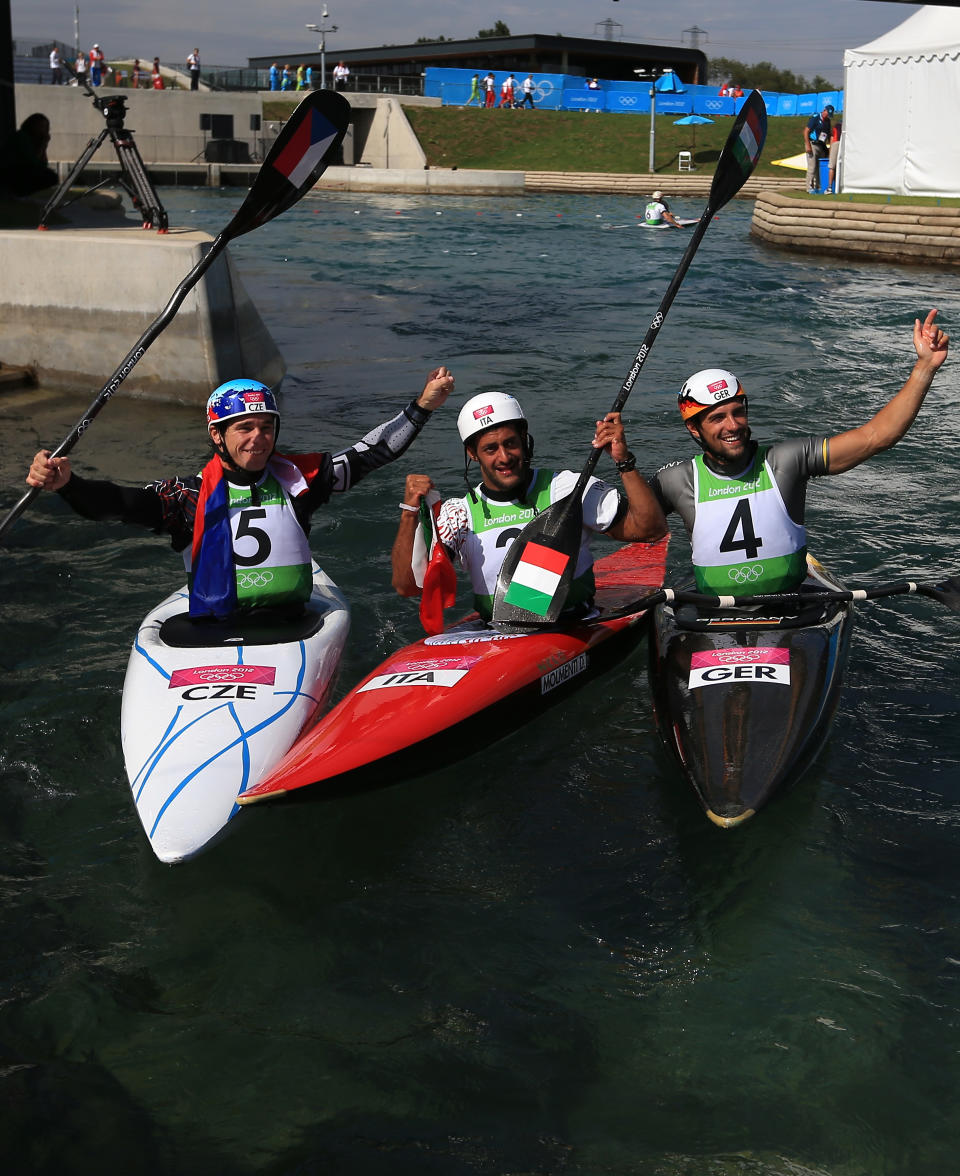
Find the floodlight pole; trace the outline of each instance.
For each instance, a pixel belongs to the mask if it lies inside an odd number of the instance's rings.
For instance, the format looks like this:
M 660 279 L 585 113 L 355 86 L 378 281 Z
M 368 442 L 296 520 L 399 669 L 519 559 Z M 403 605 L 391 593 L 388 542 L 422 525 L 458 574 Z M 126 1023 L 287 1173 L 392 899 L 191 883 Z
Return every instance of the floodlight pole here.
M 649 163 L 648 170 L 650 174 L 655 174 L 655 125 L 656 103 L 656 70 L 636 69 L 632 72 L 642 79 L 649 75 L 651 79 L 649 95 L 650 99 L 650 130 L 649 153 Z
M 321 59 L 320 66 L 320 89 L 326 89 L 325 68 L 325 38 L 327 32 L 337 32 L 337 25 L 329 26 L 325 24 L 329 17 L 329 13 L 325 3 L 321 15 L 321 24 L 309 23 L 305 26 L 308 30 L 320 33 L 319 51 Z

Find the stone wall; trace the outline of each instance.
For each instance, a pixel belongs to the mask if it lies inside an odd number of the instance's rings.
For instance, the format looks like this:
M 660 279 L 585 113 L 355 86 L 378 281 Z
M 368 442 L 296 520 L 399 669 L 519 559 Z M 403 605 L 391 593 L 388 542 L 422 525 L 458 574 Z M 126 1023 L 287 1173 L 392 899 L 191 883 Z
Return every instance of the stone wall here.
M 759 194 L 756 199 L 751 227 L 752 236 L 770 245 L 793 251 L 920 265 L 960 266 L 960 207 L 859 203 L 842 196 L 836 198 L 800 199 L 774 192 Z

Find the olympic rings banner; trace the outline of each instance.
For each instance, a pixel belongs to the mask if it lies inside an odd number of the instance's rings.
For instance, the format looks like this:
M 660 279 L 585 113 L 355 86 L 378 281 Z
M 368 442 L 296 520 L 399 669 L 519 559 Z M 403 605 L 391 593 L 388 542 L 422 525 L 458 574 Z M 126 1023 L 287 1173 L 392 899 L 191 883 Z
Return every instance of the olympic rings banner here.
M 587 78 L 573 75 L 533 73 L 533 101 L 536 108 L 649 114 L 650 109 L 649 82 L 598 79 L 598 89 L 589 88 Z M 681 93 L 658 92 L 656 99 L 656 114 L 681 116 L 692 113 L 712 118 L 732 117 L 738 113 L 746 99 L 720 97 L 715 86 L 688 85 Z M 426 96 L 440 98 L 444 106 L 483 106 L 482 70 L 428 67 L 425 76 L 424 92 Z M 829 103 L 839 112 L 843 110 L 843 91 L 833 91 L 799 95 L 763 91 L 768 116 L 806 116 L 816 113 Z M 494 70 L 494 106 L 501 106 L 503 84 L 509 71 Z M 523 99 L 522 84 L 527 74 L 522 71 L 514 74 L 516 103 Z M 476 74 L 479 97 L 473 94 L 473 79 Z

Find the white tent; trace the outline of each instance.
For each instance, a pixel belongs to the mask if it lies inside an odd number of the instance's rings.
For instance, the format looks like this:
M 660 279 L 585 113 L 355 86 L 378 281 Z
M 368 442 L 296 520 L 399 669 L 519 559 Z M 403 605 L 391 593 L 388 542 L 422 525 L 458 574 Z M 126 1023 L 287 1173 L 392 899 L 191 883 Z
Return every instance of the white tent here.
M 960 139 L 955 126 L 960 107 L 960 8 L 926 5 L 893 30 L 868 44 L 845 52 L 842 184 L 843 191 L 867 191 L 914 195 L 960 195 Z

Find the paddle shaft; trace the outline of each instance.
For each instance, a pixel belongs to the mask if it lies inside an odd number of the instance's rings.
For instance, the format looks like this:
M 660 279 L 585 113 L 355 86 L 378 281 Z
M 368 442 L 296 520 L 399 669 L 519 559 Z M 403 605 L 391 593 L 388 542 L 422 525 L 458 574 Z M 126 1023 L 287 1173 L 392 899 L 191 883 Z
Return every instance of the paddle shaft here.
M 663 296 L 629 372 L 610 411 L 619 412 L 623 409 L 669 310 L 690 266 L 702 239 L 713 217 L 740 189 L 755 166 L 755 159 L 746 173 L 735 158 L 734 151 L 750 106 L 759 106 L 765 113 L 762 97 L 754 90 L 738 116 L 722 150 L 712 182 L 706 207 L 694 230 L 690 241 Z M 601 450 L 593 449 L 571 494 L 579 503 L 588 480 L 597 464 Z
M 210 248 L 179 285 L 161 313 L 142 334 L 70 432 L 53 452 L 51 457 L 62 457 L 69 453 L 95 418 L 115 393 L 155 340 L 170 323 L 190 291 L 199 281 L 224 249 L 231 238 L 226 230 L 215 239 Z M 31 486 L 10 511 L 0 526 L 0 540 L 6 533 L 40 491 L 39 487 Z
M 692 236 L 645 335 L 631 367 L 610 410 L 614 414 L 622 411 L 662 326 L 668 311 L 684 279 L 699 245 L 716 210 L 714 206 L 708 203 L 706 210 L 694 229 Z M 569 497 L 579 502 L 588 481 L 599 460 L 602 450 L 593 448 Z
M 922 595 L 938 600 L 954 611 L 960 611 L 960 579 L 953 577 L 936 584 L 900 581 L 865 589 L 838 590 L 826 589 L 758 594 L 747 596 L 718 596 L 686 590 L 659 589 L 631 603 L 631 610 L 649 608 L 661 603 L 686 604 L 715 609 L 732 608 L 755 604 L 792 605 L 833 601 L 842 602 L 846 601 L 857 602 L 911 594 Z

